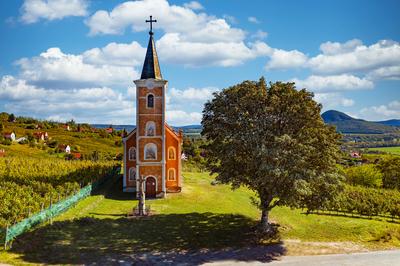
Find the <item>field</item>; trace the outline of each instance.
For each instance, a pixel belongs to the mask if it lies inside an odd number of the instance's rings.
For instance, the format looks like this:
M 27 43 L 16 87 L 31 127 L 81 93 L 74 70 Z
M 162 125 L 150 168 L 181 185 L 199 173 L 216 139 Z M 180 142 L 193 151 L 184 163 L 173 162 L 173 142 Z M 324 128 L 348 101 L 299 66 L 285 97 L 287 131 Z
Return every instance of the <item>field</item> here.
M 52 225 L 48 224 L 24 235 L 17 240 L 10 251 L 0 253 L 0 261 L 15 264 L 34 263 L 69 264 L 96 263 L 111 264 L 111 261 L 128 259 L 135 260 L 141 257 L 157 259 L 162 262 L 179 260 L 182 255 L 187 259 L 194 259 L 200 256 L 215 256 L 225 250 L 240 248 L 247 251 L 260 246 L 259 240 L 253 233 L 261 213 L 250 203 L 251 192 L 242 188 L 233 192 L 227 185 L 211 185 L 212 178 L 206 173 L 196 173 L 184 172 L 184 191 L 179 194 L 168 194 L 167 199 L 150 200 L 146 202 L 156 214 L 143 218 L 126 218 L 126 215 L 137 203 L 132 194 L 121 193 L 121 181 L 107 183 L 103 191 L 80 202 L 77 206 L 56 219 Z M 301 210 L 293 210 L 283 207 L 273 209 L 271 216 L 272 220 L 279 225 L 280 237 L 263 243 L 266 249 L 274 249 L 281 253 L 296 254 L 316 254 L 360 251 L 400 247 L 400 224 L 388 222 L 385 218 L 373 219 L 356 218 L 328 215 L 304 215 Z
M 400 155 L 400 146 L 396 146 L 398 147 L 382 147 L 372 148 L 368 148 L 368 150 L 376 151 L 380 151 L 394 154 L 399 155 Z

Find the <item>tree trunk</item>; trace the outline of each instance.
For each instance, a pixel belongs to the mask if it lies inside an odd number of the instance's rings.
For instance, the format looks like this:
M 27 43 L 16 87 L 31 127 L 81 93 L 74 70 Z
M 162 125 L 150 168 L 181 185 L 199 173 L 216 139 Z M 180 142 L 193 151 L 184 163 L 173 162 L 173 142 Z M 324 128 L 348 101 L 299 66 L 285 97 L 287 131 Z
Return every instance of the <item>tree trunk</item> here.
M 261 220 L 260 227 L 261 225 L 261 230 L 268 233 L 272 231 L 272 227 L 269 222 L 269 217 L 268 217 L 270 209 L 270 205 L 272 200 L 272 196 L 268 195 L 263 196 L 265 197 L 260 197 L 261 203 L 261 208 L 262 212 L 261 216 Z
M 270 224 L 269 226 L 269 216 L 268 218 L 269 211 L 267 210 L 262 210 L 261 219 L 261 226 L 264 230 L 265 229 L 269 228 Z

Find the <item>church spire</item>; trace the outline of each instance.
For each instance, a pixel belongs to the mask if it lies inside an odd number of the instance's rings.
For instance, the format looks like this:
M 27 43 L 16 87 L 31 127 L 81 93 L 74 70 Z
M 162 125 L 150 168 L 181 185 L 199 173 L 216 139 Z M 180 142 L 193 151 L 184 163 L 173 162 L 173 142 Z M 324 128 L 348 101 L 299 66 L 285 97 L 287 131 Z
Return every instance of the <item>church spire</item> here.
M 152 23 L 158 21 L 152 19 L 152 16 L 150 16 L 150 20 L 145 21 L 150 23 L 150 29 L 149 34 L 150 36 L 143 68 L 142 70 L 141 79 L 147 79 L 151 78 L 156 79 L 162 79 L 162 77 L 159 65 L 158 58 L 154 41 L 153 36 L 154 34 L 152 30 Z

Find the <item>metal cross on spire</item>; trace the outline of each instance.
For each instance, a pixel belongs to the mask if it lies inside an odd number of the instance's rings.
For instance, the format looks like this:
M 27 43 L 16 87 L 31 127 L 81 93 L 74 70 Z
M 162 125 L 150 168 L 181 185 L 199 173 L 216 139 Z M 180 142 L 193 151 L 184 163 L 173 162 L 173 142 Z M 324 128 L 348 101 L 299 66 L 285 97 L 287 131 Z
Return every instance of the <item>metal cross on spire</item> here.
M 152 35 L 153 35 L 152 28 L 152 24 L 153 22 L 157 22 L 157 20 L 153 20 L 152 17 L 152 15 L 150 15 L 150 20 L 146 20 L 146 23 L 150 23 L 150 29 L 149 34 Z

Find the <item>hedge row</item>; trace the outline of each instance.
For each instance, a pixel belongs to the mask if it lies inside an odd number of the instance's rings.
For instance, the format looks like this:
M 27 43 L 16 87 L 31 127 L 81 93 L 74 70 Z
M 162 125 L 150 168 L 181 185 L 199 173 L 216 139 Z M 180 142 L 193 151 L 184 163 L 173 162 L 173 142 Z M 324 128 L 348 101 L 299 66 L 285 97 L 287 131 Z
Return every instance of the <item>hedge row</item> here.
M 346 185 L 342 191 L 332 199 L 325 202 L 319 207 L 302 205 L 308 209 L 308 212 L 321 211 L 330 211 L 361 215 L 370 217 L 381 215 L 385 216 L 389 215 L 393 218 L 400 218 L 400 191 L 396 190 L 369 188 L 358 186 L 354 186 Z

